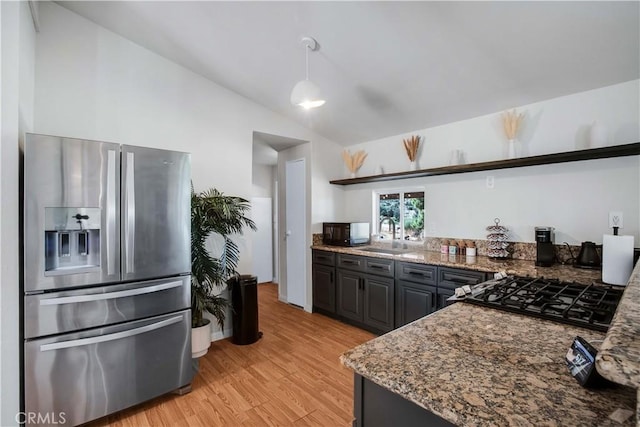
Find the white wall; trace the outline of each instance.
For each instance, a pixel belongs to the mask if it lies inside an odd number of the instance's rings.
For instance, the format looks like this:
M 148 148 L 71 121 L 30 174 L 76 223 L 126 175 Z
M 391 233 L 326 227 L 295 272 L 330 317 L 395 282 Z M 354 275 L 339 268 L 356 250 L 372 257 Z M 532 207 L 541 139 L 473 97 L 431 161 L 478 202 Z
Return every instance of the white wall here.
M 254 163 L 252 166 L 252 197 L 262 197 L 273 198 L 275 178 L 276 174 L 276 166 L 258 164 Z
M 588 161 L 522 168 L 347 186 L 344 193 L 345 215 L 351 220 L 371 220 L 372 190 L 410 186 L 425 186 L 426 234 L 432 236 L 481 239 L 486 237 L 485 227 L 491 224 L 494 217 L 500 217 L 504 226 L 510 227 L 514 241 L 534 241 L 534 227 L 540 225 L 556 227 L 556 243 L 566 241 L 573 244 L 586 240 L 601 242 L 603 233 L 608 232 L 608 211 L 613 210 L 623 211 L 625 228 L 620 233 L 634 235 L 638 243 L 640 223 L 639 208 L 639 157 L 632 157 Z M 640 80 L 625 83 L 518 107 L 518 112 L 527 112 L 519 140 L 521 155 L 534 155 L 588 148 L 588 128 L 595 119 L 606 125 L 609 130 L 612 145 L 640 141 Z M 351 146 L 351 150 L 365 149 L 369 154 L 360 175 L 372 174 L 375 167 L 382 164 L 386 173 L 408 170 L 408 161 L 401 140 L 413 134 L 423 135 L 424 139 L 419 158 L 419 167 L 426 168 L 448 165 L 451 149 L 463 149 L 468 163 L 501 159 L 506 157 L 506 142 L 501 129 L 500 113 L 471 119 Z M 487 176 L 495 177 L 495 188 L 489 189 L 485 186 Z M 344 166 L 337 177 L 347 177 Z
M 45 2 L 40 9 L 41 31 L 38 36 L 36 53 L 35 132 L 186 151 L 192 153 L 192 177 L 196 192 L 214 186 L 225 193 L 250 199 L 252 194 L 252 147 L 254 131 L 310 141 L 321 156 L 338 157 L 341 147 L 286 118 L 270 111 L 53 3 Z M 237 240 L 241 248 L 240 273 L 252 270 L 251 236 L 250 231 Z M 333 219 L 335 204 L 310 206 L 318 221 Z M 313 181 L 321 194 L 334 194 L 339 200 L 340 190 L 331 187 L 326 178 Z M 323 166 L 319 163 L 314 170 L 324 176 Z
M 0 248 L 0 425 L 5 426 L 16 425 L 16 415 L 19 410 L 19 377 L 20 373 L 19 356 L 20 343 L 19 338 L 19 247 L 18 243 L 19 217 L 18 181 L 19 177 L 19 145 L 22 141 L 24 132 L 32 130 L 33 116 L 35 33 L 29 7 L 27 2 L 0 2 L 1 76 L 0 96 L 1 102 L 0 124 L 1 132 L 0 163 L 0 240 L 2 244 Z

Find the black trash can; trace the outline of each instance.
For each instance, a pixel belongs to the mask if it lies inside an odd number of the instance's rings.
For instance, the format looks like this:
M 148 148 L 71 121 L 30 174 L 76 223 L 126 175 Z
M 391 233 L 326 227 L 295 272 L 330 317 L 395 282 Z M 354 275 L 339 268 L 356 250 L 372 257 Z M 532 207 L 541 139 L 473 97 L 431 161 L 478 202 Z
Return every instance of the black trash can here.
M 256 342 L 263 334 L 259 332 L 258 319 L 257 276 L 245 275 L 237 275 L 230 278 L 227 282 L 231 291 L 231 298 L 233 311 L 232 316 L 233 333 L 232 342 L 238 345 L 247 345 Z

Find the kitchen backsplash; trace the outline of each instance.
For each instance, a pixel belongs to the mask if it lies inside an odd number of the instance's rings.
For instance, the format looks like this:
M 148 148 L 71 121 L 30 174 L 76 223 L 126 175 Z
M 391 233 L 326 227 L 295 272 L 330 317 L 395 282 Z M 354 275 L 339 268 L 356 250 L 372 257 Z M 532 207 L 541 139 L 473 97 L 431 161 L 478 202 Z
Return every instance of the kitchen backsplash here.
M 488 240 L 455 239 L 435 237 L 428 237 L 423 245 L 424 250 L 439 252 L 443 241 L 449 241 L 453 240 L 457 242 L 461 241 L 468 242 L 474 241 L 479 256 L 486 256 L 488 250 L 487 246 Z M 536 243 L 524 242 L 510 242 L 508 250 L 511 254 L 511 258 L 522 260 L 536 260 Z M 580 246 L 571 246 L 569 250 L 569 245 L 563 245 L 555 245 L 557 257 L 560 263 L 564 263 L 572 258 L 571 250 L 576 257 L 580 250 Z M 322 233 L 313 234 L 313 246 L 322 245 Z M 387 242 L 377 242 L 376 245 L 383 245 Z

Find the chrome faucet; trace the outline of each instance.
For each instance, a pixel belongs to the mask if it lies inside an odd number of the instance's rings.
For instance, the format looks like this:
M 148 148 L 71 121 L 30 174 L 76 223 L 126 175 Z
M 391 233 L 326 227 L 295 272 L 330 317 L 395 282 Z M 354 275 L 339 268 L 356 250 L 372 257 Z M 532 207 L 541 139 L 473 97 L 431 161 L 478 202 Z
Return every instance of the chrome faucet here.
M 395 223 L 392 217 L 387 216 L 382 218 L 379 224 L 379 230 L 381 230 L 383 224 L 387 219 L 392 229 L 392 239 L 395 240 L 396 238 L 396 230 Z

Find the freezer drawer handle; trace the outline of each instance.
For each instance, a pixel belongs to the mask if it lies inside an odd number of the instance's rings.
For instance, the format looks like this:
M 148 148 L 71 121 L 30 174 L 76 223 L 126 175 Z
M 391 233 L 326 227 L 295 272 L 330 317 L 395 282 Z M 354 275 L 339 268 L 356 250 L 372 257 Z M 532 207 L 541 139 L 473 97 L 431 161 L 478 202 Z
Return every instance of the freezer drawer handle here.
M 112 341 L 137 335 L 159 329 L 182 321 L 184 316 L 176 316 L 174 317 L 141 327 L 111 334 L 60 342 L 41 345 L 40 350 L 41 352 L 94 344 Z
M 168 283 L 133 289 L 121 291 L 98 294 L 63 297 L 44 299 L 40 300 L 40 304 L 41 306 L 66 304 L 97 301 L 102 300 L 113 299 L 152 293 L 179 287 L 183 285 L 183 281 L 174 281 Z

